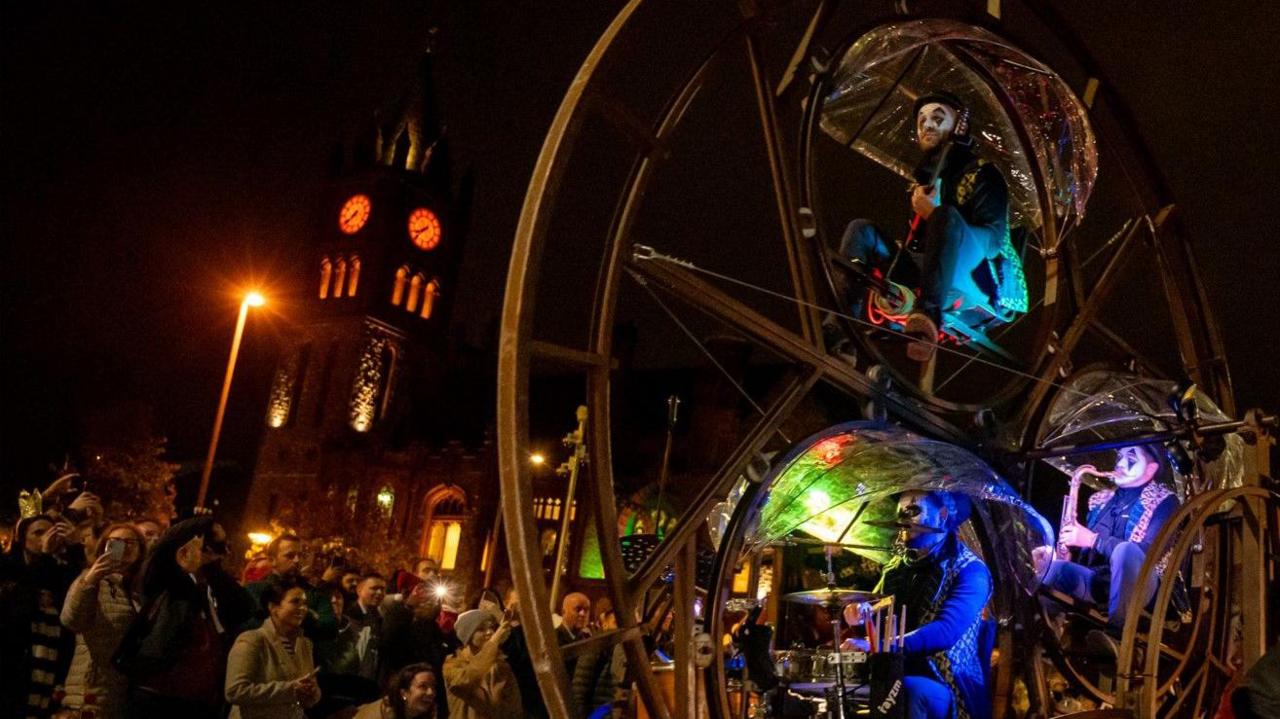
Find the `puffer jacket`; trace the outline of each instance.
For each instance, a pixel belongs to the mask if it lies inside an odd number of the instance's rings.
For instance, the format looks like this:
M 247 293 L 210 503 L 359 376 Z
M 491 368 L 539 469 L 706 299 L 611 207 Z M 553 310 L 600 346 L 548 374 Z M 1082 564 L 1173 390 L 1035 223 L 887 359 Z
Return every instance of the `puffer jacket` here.
M 111 659 L 138 611 L 137 599 L 122 583 L 121 576 L 113 575 L 103 579 L 95 586 L 84 583 L 82 573 L 70 586 L 60 617 L 62 624 L 76 634 L 76 646 L 65 684 L 64 707 L 81 708 L 86 691 L 97 697 L 95 702 L 103 719 L 123 718 L 123 707 L 128 681 L 112 664 Z

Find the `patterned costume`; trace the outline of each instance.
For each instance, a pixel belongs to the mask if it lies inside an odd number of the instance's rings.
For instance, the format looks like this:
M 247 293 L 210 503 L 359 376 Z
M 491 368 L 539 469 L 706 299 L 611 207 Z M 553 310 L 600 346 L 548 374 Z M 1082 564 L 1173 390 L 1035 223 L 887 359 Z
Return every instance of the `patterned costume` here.
M 1151 543 L 1178 508 L 1178 499 L 1170 489 L 1153 480 L 1144 485 L 1094 493 L 1089 499 L 1086 526 L 1097 534 L 1093 546 L 1081 552 L 1077 561 L 1053 560 L 1042 584 L 1088 602 L 1107 605 L 1109 624 L 1116 633 L 1123 627 L 1131 598 L 1138 591 L 1143 598 L 1142 604 L 1149 602 L 1166 570 L 1168 554 L 1161 558 L 1156 573 L 1139 587 L 1140 572 Z M 1179 590 L 1175 595 L 1175 606 L 1183 607 Z
M 982 611 L 991 594 L 991 575 L 981 560 L 951 533 L 939 548 L 922 560 L 912 561 L 903 556 L 896 557 L 887 564 L 876 591 L 895 595 L 899 604 L 907 605 L 909 631 L 904 637 L 907 674 L 927 677 L 946 685 L 953 698 L 953 715 L 959 719 L 990 719 L 991 704 L 983 663 L 989 660 L 979 648 L 979 638 L 983 628 Z
M 1146 541 L 1149 535 L 1153 537 L 1152 522 L 1161 506 L 1171 497 L 1175 497 L 1172 505 L 1176 506 L 1176 498 L 1172 490 L 1163 485 L 1153 481 L 1143 487 L 1137 501 L 1129 506 L 1124 534 L 1128 541 L 1143 544 L 1150 544 Z M 1098 523 L 1098 518 L 1104 508 L 1116 495 L 1115 490 L 1102 490 L 1091 495 L 1088 501 L 1089 513 L 1085 525 L 1092 527 Z M 1167 551 L 1157 568 L 1158 575 L 1163 576 L 1170 555 Z M 1162 517 L 1160 524 L 1164 521 Z

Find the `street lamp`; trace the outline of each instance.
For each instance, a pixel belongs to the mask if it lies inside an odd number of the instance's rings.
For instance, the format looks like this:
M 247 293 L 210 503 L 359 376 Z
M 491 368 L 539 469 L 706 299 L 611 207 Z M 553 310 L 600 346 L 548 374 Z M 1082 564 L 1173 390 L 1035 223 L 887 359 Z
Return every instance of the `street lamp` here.
M 241 304 L 231 347 L 224 381 L 218 406 L 207 456 L 203 468 L 196 503 L 196 508 L 204 508 L 207 492 L 228 398 L 237 357 L 247 319 L 249 307 L 262 307 L 266 302 L 262 294 L 256 291 L 250 291 L 244 298 Z

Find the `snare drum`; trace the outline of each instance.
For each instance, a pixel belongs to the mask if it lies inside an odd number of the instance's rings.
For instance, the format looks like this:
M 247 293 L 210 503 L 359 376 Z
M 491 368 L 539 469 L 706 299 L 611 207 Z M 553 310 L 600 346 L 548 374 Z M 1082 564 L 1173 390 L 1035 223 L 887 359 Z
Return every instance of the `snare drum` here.
M 807 683 L 825 680 L 826 657 L 825 653 L 802 649 L 780 652 L 775 664 L 778 676 L 784 683 Z
M 829 650 L 818 651 L 808 650 L 791 650 L 778 653 L 775 664 L 779 678 L 784 682 L 790 684 L 833 685 L 837 680 L 837 673 L 836 669 L 837 653 Z M 849 684 L 864 682 L 867 676 L 866 663 L 867 655 L 862 652 L 847 651 L 840 653 L 845 682 Z

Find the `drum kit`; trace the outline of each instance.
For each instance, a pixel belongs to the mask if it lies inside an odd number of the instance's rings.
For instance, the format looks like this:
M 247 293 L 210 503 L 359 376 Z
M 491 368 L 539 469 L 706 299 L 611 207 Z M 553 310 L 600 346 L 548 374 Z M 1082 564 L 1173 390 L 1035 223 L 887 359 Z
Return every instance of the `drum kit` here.
M 825 588 L 783 594 L 782 600 L 799 605 L 821 607 L 827 609 L 832 621 L 833 637 L 831 646 L 814 649 L 795 649 L 778 652 L 775 658 L 775 668 L 780 681 L 788 691 L 818 705 L 818 712 L 825 705 L 827 715 L 833 719 L 845 719 L 847 701 L 839 701 L 837 697 L 848 697 L 851 689 L 855 695 L 868 684 L 867 655 L 864 651 L 846 649 L 842 644 L 842 609 L 851 604 L 881 604 L 887 600 L 874 592 L 829 586 Z
M 799 605 L 825 608 L 831 618 L 832 638 L 831 646 L 814 649 L 793 649 L 774 652 L 774 668 L 780 682 L 789 694 L 809 703 L 815 716 L 824 713 L 831 719 L 844 719 L 852 714 L 858 705 L 866 705 L 870 697 L 871 664 L 867 650 L 844 648 L 842 641 L 842 617 L 845 606 L 856 605 L 860 607 L 871 653 L 900 654 L 906 627 L 905 606 L 895 611 L 894 598 L 869 591 L 836 586 L 832 552 L 838 548 L 888 549 L 881 547 L 867 547 L 828 543 L 801 537 L 789 537 L 779 542 L 787 545 L 806 544 L 822 545 L 826 548 L 827 587 L 782 594 L 783 601 Z M 897 530 L 901 539 L 913 533 L 938 533 L 946 530 L 899 520 L 864 522 L 875 527 Z

